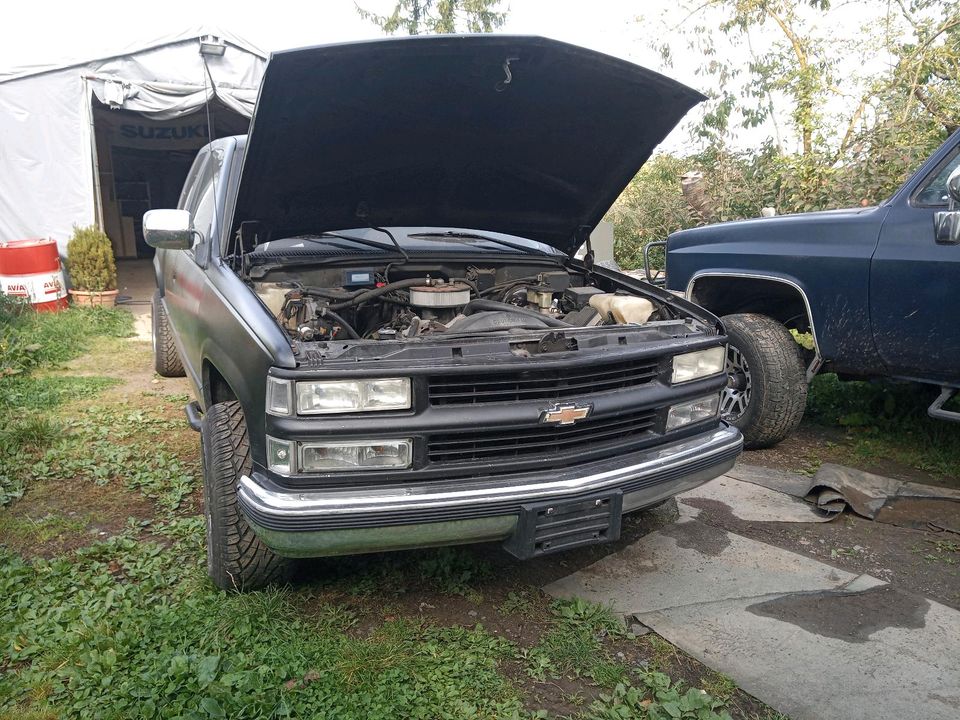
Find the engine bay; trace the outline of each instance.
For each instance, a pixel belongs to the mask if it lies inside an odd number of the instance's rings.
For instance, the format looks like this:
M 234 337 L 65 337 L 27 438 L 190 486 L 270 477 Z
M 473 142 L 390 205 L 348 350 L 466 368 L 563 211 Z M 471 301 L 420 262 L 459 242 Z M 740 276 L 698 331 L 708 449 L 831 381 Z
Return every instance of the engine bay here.
M 564 269 L 557 265 L 430 265 L 393 263 L 382 267 L 362 267 L 301 269 L 283 268 L 251 283 L 253 289 L 292 340 L 303 342 L 355 340 L 410 341 L 569 328 L 581 328 L 628 324 L 637 325 L 678 317 L 666 303 L 603 286 L 610 283 L 585 271 Z

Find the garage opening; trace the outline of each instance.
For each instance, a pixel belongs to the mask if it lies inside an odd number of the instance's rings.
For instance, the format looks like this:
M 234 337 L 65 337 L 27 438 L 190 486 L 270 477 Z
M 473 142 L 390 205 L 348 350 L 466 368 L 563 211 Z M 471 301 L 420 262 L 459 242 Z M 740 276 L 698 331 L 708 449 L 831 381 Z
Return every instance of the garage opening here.
M 113 244 L 115 256 L 119 258 L 151 258 L 155 252 L 143 241 L 142 216 L 149 209 L 176 207 L 182 187 L 191 164 L 200 148 L 211 139 L 248 132 L 249 119 L 230 109 L 216 99 L 210 103 L 211 138 L 208 130 L 206 109 L 172 119 L 158 120 L 137 112 L 110 108 L 92 97 L 95 146 L 103 227 Z

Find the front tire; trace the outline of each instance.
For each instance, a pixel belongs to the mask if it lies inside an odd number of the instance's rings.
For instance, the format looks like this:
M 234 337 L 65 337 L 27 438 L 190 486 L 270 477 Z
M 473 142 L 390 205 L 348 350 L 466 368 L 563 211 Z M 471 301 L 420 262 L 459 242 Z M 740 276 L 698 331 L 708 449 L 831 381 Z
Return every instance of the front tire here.
M 185 375 L 184 368 L 173 338 L 168 316 L 161 301 L 159 288 L 153 295 L 152 304 L 152 338 L 155 361 L 155 370 L 161 377 L 181 377 Z
M 292 561 L 275 554 L 263 543 L 250 527 L 238 506 L 237 497 L 237 482 L 241 475 L 250 473 L 252 464 L 245 420 L 240 403 L 233 401 L 212 405 L 203 416 L 201 435 L 204 485 L 204 506 L 207 535 L 207 556 L 208 572 L 215 585 L 223 590 L 242 591 L 255 590 L 276 582 L 284 582 L 289 579 Z
M 751 313 L 728 315 L 722 318 L 729 340 L 727 366 L 729 376 L 728 385 L 721 399 L 721 414 L 724 420 L 741 430 L 747 450 L 775 446 L 797 428 L 803 416 L 807 394 L 804 366 L 798 345 L 786 327 L 770 317 Z

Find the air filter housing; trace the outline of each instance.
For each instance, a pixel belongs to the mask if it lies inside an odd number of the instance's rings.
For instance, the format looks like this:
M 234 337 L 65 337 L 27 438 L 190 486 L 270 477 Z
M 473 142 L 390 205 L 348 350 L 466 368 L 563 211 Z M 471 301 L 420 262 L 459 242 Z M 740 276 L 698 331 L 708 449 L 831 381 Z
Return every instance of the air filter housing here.
M 467 285 L 456 283 L 439 283 L 432 286 L 418 286 L 410 288 L 410 304 L 416 307 L 437 309 L 462 307 L 470 302 L 470 289 Z

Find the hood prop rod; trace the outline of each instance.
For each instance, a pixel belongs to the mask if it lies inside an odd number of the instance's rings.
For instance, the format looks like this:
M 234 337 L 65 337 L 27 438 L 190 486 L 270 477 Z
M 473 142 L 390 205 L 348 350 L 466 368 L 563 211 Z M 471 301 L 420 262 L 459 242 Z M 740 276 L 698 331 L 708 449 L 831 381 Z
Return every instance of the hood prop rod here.
M 574 258 L 578 249 L 585 244 L 586 250 L 583 261 L 589 274 L 594 265 L 594 253 L 591 243 L 591 236 L 592 228 L 588 225 L 580 225 L 577 229 L 574 236 L 575 240 L 574 246 L 569 255 L 570 260 Z

